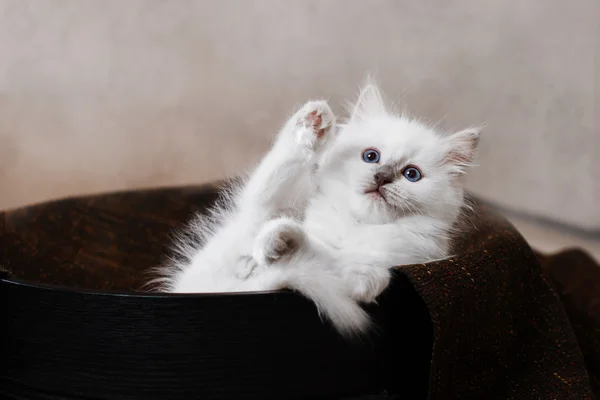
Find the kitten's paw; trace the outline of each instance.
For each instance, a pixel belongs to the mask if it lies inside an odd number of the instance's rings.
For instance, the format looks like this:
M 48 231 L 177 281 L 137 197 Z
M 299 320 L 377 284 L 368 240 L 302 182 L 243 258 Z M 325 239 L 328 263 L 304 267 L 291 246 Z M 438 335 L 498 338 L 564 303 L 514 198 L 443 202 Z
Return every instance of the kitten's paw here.
M 235 275 L 237 279 L 244 280 L 248 278 L 258 267 L 258 262 L 251 256 L 241 256 L 235 266 Z
M 269 265 L 277 261 L 286 256 L 291 256 L 302 244 L 304 240 L 304 233 L 300 224 L 292 219 L 286 218 L 280 218 L 266 222 L 258 235 L 254 247 L 253 257 L 260 265 Z
M 302 146 L 311 150 L 315 150 L 321 146 L 333 133 L 335 129 L 335 116 L 327 102 L 323 100 L 317 101 L 309 101 L 300 109 L 296 115 L 295 133 L 296 141 Z
M 350 289 L 350 296 L 353 300 L 365 303 L 370 303 L 375 301 L 378 296 L 382 293 L 389 284 L 391 279 L 391 272 L 386 268 L 367 266 L 354 266 L 345 271 L 345 279 Z

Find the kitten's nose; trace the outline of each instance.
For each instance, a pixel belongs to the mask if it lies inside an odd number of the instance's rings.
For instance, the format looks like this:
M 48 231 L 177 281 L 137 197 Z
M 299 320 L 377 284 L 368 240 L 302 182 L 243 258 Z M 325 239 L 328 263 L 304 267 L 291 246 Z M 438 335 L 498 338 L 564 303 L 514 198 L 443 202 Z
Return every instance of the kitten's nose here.
M 383 186 L 384 185 L 392 182 L 393 180 L 391 176 L 387 173 L 381 172 L 377 172 L 374 176 L 376 184 L 379 186 Z

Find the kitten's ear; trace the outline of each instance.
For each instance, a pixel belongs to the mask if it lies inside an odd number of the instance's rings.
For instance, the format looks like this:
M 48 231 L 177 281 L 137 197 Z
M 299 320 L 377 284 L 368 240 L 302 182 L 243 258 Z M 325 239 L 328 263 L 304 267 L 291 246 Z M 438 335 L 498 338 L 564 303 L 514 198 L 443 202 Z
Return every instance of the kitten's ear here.
M 466 168 L 472 165 L 473 160 L 480 138 L 480 129 L 476 128 L 470 128 L 458 132 L 446 138 L 448 145 L 448 151 L 445 158 L 445 163 L 450 164 L 454 167 L 453 172 L 459 175 L 464 174 Z
M 379 115 L 385 113 L 386 107 L 379 89 L 376 84 L 372 82 L 368 82 L 361 90 L 357 101 L 352 107 L 352 113 L 350 119 L 352 121 L 357 121 L 368 116 Z

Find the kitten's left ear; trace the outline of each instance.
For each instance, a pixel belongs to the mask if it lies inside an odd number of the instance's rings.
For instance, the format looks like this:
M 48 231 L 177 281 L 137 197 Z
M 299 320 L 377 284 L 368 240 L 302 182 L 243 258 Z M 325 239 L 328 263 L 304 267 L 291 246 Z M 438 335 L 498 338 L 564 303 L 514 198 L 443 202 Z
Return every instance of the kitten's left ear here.
M 357 101 L 352 107 L 352 113 L 350 119 L 352 121 L 356 121 L 369 116 L 385 114 L 386 108 L 380 91 L 376 84 L 372 80 L 368 80 L 364 87 L 361 90 Z
M 458 132 L 446 138 L 449 150 L 445 158 L 446 163 L 454 165 L 456 174 L 463 174 L 465 168 L 471 166 L 480 138 L 480 129 L 474 128 L 470 128 Z

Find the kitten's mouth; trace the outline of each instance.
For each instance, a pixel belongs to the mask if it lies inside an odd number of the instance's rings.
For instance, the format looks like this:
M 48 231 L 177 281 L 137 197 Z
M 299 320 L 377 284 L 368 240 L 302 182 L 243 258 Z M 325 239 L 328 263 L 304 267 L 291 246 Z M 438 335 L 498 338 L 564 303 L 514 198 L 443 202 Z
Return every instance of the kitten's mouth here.
M 372 198 L 377 199 L 382 199 L 385 201 L 387 201 L 384 191 L 383 191 L 381 186 L 377 186 L 369 188 L 365 191 L 365 194 Z

